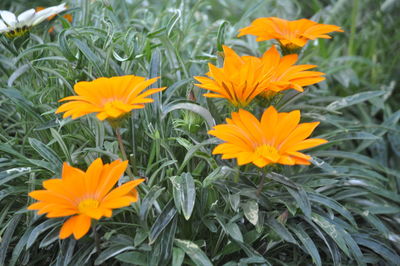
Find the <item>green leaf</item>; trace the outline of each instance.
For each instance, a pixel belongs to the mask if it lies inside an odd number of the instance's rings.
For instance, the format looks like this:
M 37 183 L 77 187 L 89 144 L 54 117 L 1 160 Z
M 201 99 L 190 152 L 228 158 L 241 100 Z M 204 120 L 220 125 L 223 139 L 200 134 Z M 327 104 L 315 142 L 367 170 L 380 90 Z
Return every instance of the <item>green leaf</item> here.
M 247 200 L 246 202 L 242 203 L 242 206 L 244 214 L 248 221 L 254 225 L 256 225 L 258 221 L 258 217 L 259 209 L 258 203 L 254 200 Z
M 223 21 L 220 25 L 217 32 L 217 46 L 216 46 L 218 51 L 221 52 L 223 51 L 222 46 L 224 45 L 225 41 L 225 33 L 226 29 L 229 24 L 229 22 L 227 21 Z
M 10 244 L 15 230 L 23 215 L 19 214 L 18 215 L 14 215 L 10 220 L 1 239 L 0 248 L 0 265 L 5 265 L 4 263 L 6 258 L 7 252 L 8 249 Z
M 9 78 L 7 82 L 7 86 L 9 87 L 13 86 L 14 81 L 19 77 L 24 74 L 24 73 L 30 69 L 30 66 L 28 64 L 24 64 L 26 65 L 23 65 L 14 71 L 10 77 Z
M 33 228 L 26 243 L 26 248 L 29 249 L 39 236 L 40 234 L 53 227 L 59 224 L 60 222 L 59 220 L 55 219 L 50 219 Z
M 295 190 L 288 188 L 290 187 L 286 187 L 286 188 L 290 194 L 291 194 L 298 204 L 300 208 L 304 214 L 307 218 L 311 218 L 311 205 L 307 194 L 300 186 L 296 192 Z
M 62 164 L 62 160 L 59 158 L 55 152 L 43 143 L 38 140 L 33 138 L 29 138 L 29 142 L 32 147 L 46 160 L 52 165 L 53 172 L 57 174 L 61 173 Z
M 183 262 L 185 254 L 185 251 L 183 249 L 176 247 L 174 247 L 173 250 L 172 262 L 172 266 L 181 266 Z
M 175 239 L 174 244 L 178 247 L 184 251 L 191 259 L 197 266 L 211 266 L 213 265 L 207 256 L 199 247 L 199 246 L 192 242 L 188 240 L 185 240 Z
M 175 205 L 179 211 L 181 210 L 186 220 L 190 219 L 194 207 L 196 196 L 196 192 L 195 187 L 194 180 L 190 173 L 184 173 L 180 176 L 175 176 L 170 178 L 173 185 L 173 193 Z
M 383 258 L 388 261 L 394 265 L 398 264 L 400 260 L 400 256 L 393 250 L 389 247 L 372 237 L 368 235 L 364 234 L 355 234 L 357 235 L 353 235 L 355 241 L 360 245 L 364 246 L 377 253 Z
M 225 179 L 233 175 L 237 175 L 236 170 L 226 166 L 219 166 L 210 173 L 203 181 L 203 188 L 206 188 L 210 186 L 214 183 L 220 180 Z
M 350 257 L 350 254 L 343 236 L 339 229 L 340 228 L 335 227 L 337 226 L 325 218 L 313 212 L 312 216 L 312 220 L 322 228 L 336 243 L 345 254 Z
M 99 265 L 103 263 L 107 260 L 125 251 L 131 250 L 135 250 L 136 249 L 132 246 L 120 245 L 114 245 L 101 252 L 97 258 L 96 259 L 94 265 Z
M 157 218 L 150 230 L 149 239 L 150 244 L 154 243 L 157 238 L 163 231 L 172 220 L 174 217 L 177 211 L 174 206 L 172 199 L 164 208 L 160 215 Z
M 370 99 L 384 95 L 387 92 L 383 91 L 370 91 L 366 92 L 363 92 L 352 95 L 333 102 L 326 107 L 327 109 L 331 111 L 335 111 L 346 107 L 366 101 Z
M 161 188 L 158 186 L 153 186 L 150 190 L 146 195 L 143 200 L 140 206 L 139 217 L 141 221 L 145 224 L 147 224 L 147 217 L 150 210 L 152 206 L 156 201 L 157 199 L 162 193 L 165 189 L 166 188 Z
M 143 252 L 135 251 L 131 251 L 129 252 L 125 252 L 116 256 L 115 258 L 120 261 L 123 262 L 136 265 L 144 265 L 142 266 L 148 265 L 147 262 L 146 256 Z
M 90 48 L 87 44 L 86 42 L 76 38 L 72 38 L 72 40 L 75 44 L 76 46 L 84 55 L 93 66 L 98 71 L 99 75 L 104 76 L 104 73 L 102 68 L 100 67 L 104 65 L 104 64 L 103 60 L 98 57 Z
M 350 212 L 333 199 L 330 198 L 322 195 L 313 193 L 309 193 L 309 199 L 312 201 L 317 202 L 326 206 L 336 211 L 346 218 L 348 221 L 352 223 L 352 225 L 356 226 L 357 225 L 353 217 Z
M 304 246 L 308 253 L 312 257 L 314 264 L 318 265 L 322 265 L 321 257 L 320 256 L 317 248 L 315 244 L 308 234 L 307 234 L 303 228 L 305 224 L 299 224 L 301 225 L 290 226 L 290 230 L 295 233 L 298 238 Z
M 288 242 L 298 245 L 297 241 L 295 239 L 293 236 L 286 227 L 273 218 L 269 218 L 268 220 L 267 218 L 266 224 L 272 229 L 283 239 Z
M 175 104 L 169 105 L 164 107 L 162 113 L 162 119 L 164 119 L 166 115 L 170 112 L 175 110 L 179 110 L 183 109 L 191 111 L 198 114 L 198 115 L 202 116 L 207 123 L 210 129 L 211 128 L 216 125 L 214 119 L 209 111 L 203 107 L 199 105 L 191 103 L 177 103 L 179 104 Z
M 228 234 L 235 240 L 241 242 L 243 242 L 243 236 L 238 225 L 237 224 L 233 222 L 228 222 L 225 227 Z
M 20 168 L 14 168 L 6 170 L 7 171 L 0 172 L 0 185 L 6 184 L 8 182 L 18 178 L 19 177 L 28 173 L 32 172 L 30 167 L 22 167 Z

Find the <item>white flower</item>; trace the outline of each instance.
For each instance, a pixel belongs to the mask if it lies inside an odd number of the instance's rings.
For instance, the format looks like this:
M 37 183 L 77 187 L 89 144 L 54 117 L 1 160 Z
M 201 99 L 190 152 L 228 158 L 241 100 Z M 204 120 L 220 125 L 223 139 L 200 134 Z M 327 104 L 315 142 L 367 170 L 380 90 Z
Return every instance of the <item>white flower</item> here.
M 0 33 L 4 33 L 6 36 L 11 38 L 25 34 L 31 27 L 36 25 L 40 23 L 48 18 L 61 12 L 67 9 L 65 3 L 64 3 L 59 5 L 51 7 L 46 8 L 37 12 L 33 9 L 30 9 L 23 12 L 17 17 L 14 13 L 4 10 L 0 10 Z

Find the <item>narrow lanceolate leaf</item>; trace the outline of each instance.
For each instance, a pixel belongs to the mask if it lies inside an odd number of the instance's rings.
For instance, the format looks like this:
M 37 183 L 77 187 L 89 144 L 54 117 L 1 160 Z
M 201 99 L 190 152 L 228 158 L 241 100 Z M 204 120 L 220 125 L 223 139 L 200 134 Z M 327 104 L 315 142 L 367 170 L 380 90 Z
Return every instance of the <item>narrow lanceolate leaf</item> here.
M 149 238 L 150 244 L 154 242 L 157 238 L 163 231 L 168 225 L 174 217 L 176 213 L 177 212 L 175 208 L 172 199 L 164 208 L 162 212 L 158 217 L 154 223 L 150 230 Z
M 207 123 L 209 128 L 211 128 L 215 125 L 215 121 L 211 114 L 208 110 L 201 106 L 196 104 L 190 103 L 177 103 L 179 104 L 175 104 L 167 106 L 163 109 L 162 116 L 163 118 L 170 112 L 175 110 L 179 110 L 183 109 L 191 111 L 198 114 L 198 115 L 202 116 Z
M 307 194 L 300 186 L 298 190 L 299 191 L 296 191 L 287 187 L 286 188 L 290 194 L 291 194 L 298 204 L 300 208 L 304 214 L 307 218 L 311 218 L 311 205 Z
M 286 227 L 273 218 L 269 218 L 266 222 L 266 224 L 274 230 L 280 237 L 286 241 L 294 244 L 298 244 L 296 240 Z
M 46 145 L 40 141 L 36 139 L 32 138 L 29 138 L 29 142 L 32 147 L 33 148 L 47 161 L 51 164 L 52 164 L 52 167 L 55 171 L 55 173 L 60 172 L 60 170 L 62 166 L 62 160 L 58 157 L 56 153 Z
M 196 197 L 196 194 L 194 180 L 190 173 L 185 173 L 180 176 L 175 176 L 170 179 L 173 185 L 173 189 L 174 201 L 177 208 L 181 210 L 186 220 L 189 220 L 193 211 L 194 206 Z
M 375 97 L 381 96 L 387 92 L 383 91 L 369 91 L 367 92 L 363 92 L 359 93 L 346 97 L 343 98 L 333 102 L 327 106 L 327 109 L 331 111 L 339 110 L 340 109 L 353 105 L 366 101 Z
M 146 259 L 146 254 L 142 252 L 136 251 L 128 251 L 130 252 L 125 252 L 116 256 L 115 258 L 120 261 L 123 262 L 136 265 L 144 265 L 142 266 L 148 265 Z
M 315 213 L 313 213 L 312 216 L 312 220 L 322 228 L 336 243 L 343 252 L 348 256 L 350 256 L 349 250 L 347 246 L 342 233 L 338 227 L 330 221 L 322 216 Z
M 159 50 L 160 49 L 155 49 L 152 54 L 150 63 L 149 78 L 151 78 L 160 77 L 161 75 L 160 70 L 161 72 L 161 54 Z M 154 100 L 154 102 L 152 106 L 154 111 L 158 112 L 161 106 L 161 98 L 160 94 L 154 94 L 151 96 Z M 160 82 L 160 80 L 157 80 L 157 82 L 151 85 L 151 88 L 157 88 L 161 87 Z
M 211 266 L 213 265 L 210 260 L 207 256 L 199 247 L 199 246 L 192 242 L 188 240 L 185 240 L 175 239 L 174 244 L 178 247 L 184 251 L 197 266 Z
M 317 247 L 311 237 L 307 234 L 303 228 L 305 224 L 299 224 L 301 225 L 292 226 L 290 227 L 291 231 L 295 233 L 297 237 L 304 246 L 308 253 L 309 253 L 313 260 L 314 264 L 319 266 L 322 265 L 321 257 L 320 256 Z
M 380 255 L 384 258 L 391 262 L 394 265 L 398 265 L 398 264 L 400 260 L 400 256 L 392 249 L 383 243 L 375 239 L 371 238 L 371 236 L 364 234 L 358 234 L 353 236 L 354 239 L 359 245 L 364 246 L 372 250 Z
M 59 224 L 59 221 L 57 220 L 49 219 L 51 220 L 47 220 L 34 228 L 30 234 L 28 239 L 26 243 L 26 248 L 29 249 L 39 236 L 40 234 L 44 232 L 50 228 L 54 227 L 54 226 Z
M 7 251 L 11 242 L 11 240 L 14 234 L 16 227 L 20 221 L 21 217 L 22 219 L 22 214 L 18 214 L 13 216 L 5 229 L 4 233 L 1 240 L 2 240 L 0 244 L 0 265 L 4 265 L 4 263 L 6 259 Z
M 141 221 L 143 221 L 146 225 L 147 223 L 147 218 L 148 214 L 151 209 L 152 205 L 156 202 L 157 199 L 165 189 L 166 188 L 161 188 L 157 186 L 153 186 L 143 199 L 142 203 L 140 206 L 139 216 Z
M 186 173 L 186 174 L 181 175 L 182 179 L 182 187 L 183 189 L 181 193 L 182 201 L 182 211 L 186 220 L 188 220 L 191 216 L 194 207 L 196 196 L 195 186 L 193 177 L 190 173 Z

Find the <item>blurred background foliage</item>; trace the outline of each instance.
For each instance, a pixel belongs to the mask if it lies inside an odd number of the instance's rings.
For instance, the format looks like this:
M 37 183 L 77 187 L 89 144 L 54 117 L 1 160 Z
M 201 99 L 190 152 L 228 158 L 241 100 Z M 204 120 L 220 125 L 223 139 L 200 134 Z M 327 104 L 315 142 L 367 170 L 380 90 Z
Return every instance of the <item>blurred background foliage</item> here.
M 303 1 L 287 0 L 115 1 L 88 1 L 72 0 L 67 3 L 74 18 L 72 24 L 61 17 L 33 28 L 29 39 L 11 41 L 0 35 L 0 265 L 101 265 L 306 265 L 399 265 L 400 160 L 399 91 L 400 3 L 394 0 L 323 0 Z M 221 44 L 227 44 L 242 54 L 261 55 L 273 42 L 256 43 L 253 37 L 236 38 L 237 30 L 247 25 L 256 17 L 276 16 L 288 19 L 310 18 L 316 21 L 342 26 L 346 33 L 335 33 L 333 39 L 312 42 L 302 51 L 300 62 L 318 65 L 318 70 L 326 73 L 327 80 L 300 94 L 288 92 L 278 106 L 281 112 L 301 108 L 304 121 L 319 120 L 321 124 L 314 135 L 328 139 L 331 143 L 309 152 L 314 158 L 311 167 L 279 167 L 270 174 L 263 193 L 258 197 L 255 193 L 260 176 L 250 167 L 237 167 L 233 161 L 223 161 L 217 156 L 210 155 L 216 141 L 207 135 L 207 130 L 215 124 L 223 122 L 230 112 L 223 102 L 205 99 L 201 90 L 193 86 L 192 76 L 205 74 L 208 62 L 221 64 Z M 135 74 L 150 77 L 161 76 L 160 84 L 169 88 L 143 110 L 134 113 L 125 121 L 123 135 L 132 163 L 147 181 L 140 189 L 141 200 L 130 208 L 115 211 L 113 218 L 99 221 L 102 251 L 97 254 L 91 233 L 81 240 L 57 240 L 62 219 L 47 219 L 25 209 L 31 202 L 26 193 L 40 187 L 43 180 L 59 176 L 63 160 L 83 169 L 98 156 L 108 161 L 118 158 L 118 145 L 109 126 L 89 117 L 73 121 L 54 114 L 59 99 L 73 93 L 73 85 L 78 81 L 123 74 Z M 1 0 L 0 7 L 18 13 L 31 7 L 56 5 L 57 1 Z M 55 33 L 46 32 L 55 25 Z

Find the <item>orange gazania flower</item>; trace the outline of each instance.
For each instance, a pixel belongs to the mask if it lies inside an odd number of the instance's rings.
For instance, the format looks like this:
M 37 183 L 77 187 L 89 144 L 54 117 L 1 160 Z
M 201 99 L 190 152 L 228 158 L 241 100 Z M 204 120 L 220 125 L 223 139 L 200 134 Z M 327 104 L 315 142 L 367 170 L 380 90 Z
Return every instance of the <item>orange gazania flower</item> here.
M 302 47 L 306 44 L 308 40 L 314 40 L 318 38 L 323 38 L 327 39 L 331 38 L 327 33 L 334 32 L 343 32 L 343 30 L 338 26 L 326 24 L 322 24 L 306 19 L 302 19 L 291 21 L 275 17 L 268 17 L 264 18 L 259 18 L 254 20 L 251 25 L 240 30 L 238 37 L 249 34 L 257 36 L 257 41 L 261 41 L 275 39 L 283 46 L 292 49 Z
M 266 73 L 263 70 L 263 63 L 259 58 L 251 56 L 239 56 L 230 48 L 226 46 L 223 46 L 224 56 L 224 63 L 222 68 L 218 68 L 210 63 L 209 66 L 210 71 L 205 74 L 209 77 L 193 77 L 201 84 L 194 84 L 199 87 L 211 91 L 211 93 L 204 94 L 204 96 L 214 98 L 225 98 L 232 104 L 237 107 L 245 107 L 259 94 L 267 88 L 272 73 Z
M 294 65 L 297 60 L 298 56 L 294 54 L 281 57 L 274 45 L 268 50 L 264 54 L 261 58 L 250 56 L 239 56 L 229 47 L 223 46 L 225 58 L 224 64 L 222 68 L 218 68 L 209 63 L 210 72 L 206 74 L 209 77 L 193 77 L 198 81 L 202 83 L 195 86 L 212 91 L 203 95 L 207 97 L 225 98 L 237 107 L 245 107 L 259 94 L 266 96 L 285 90 L 292 88 L 301 92 L 303 91 L 303 86 L 314 84 L 325 79 L 322 72 L 312 71 L 305 71 L 317 66 L 313 65 Z
M 226 142 L 220 144 L 213 150 L 213 154 L 222 154 L 222 159 L 229 159 L 236 158 L 238 165 L 242 165 L 252 163 L 261 168 L 267 165 L 276 163 L 280 164 L 289 165 L 301 164 L 302 165 L 309 165 L 311 157 L 298 151 L 321 145 L 327 141 L 323 139 L 307 139 L 320 122 L 304 123 L 299 124 L 300 116 L 300 111 L 296 110 L 288 113 L 278 113 L 272 105 L 265 110 L 260 121 L 249 112 L 241 109 L 237 112 L 232 113 L 232 119 L 226 119 L 228 124 L 218 125 L 208 132 L 210 134 Z
M 270 83 L 264 91 L 267 95 L 270 92 L 274 93 L 289 89 L 294 89 L 300 92 L 304 91 L 303 87 L 317 83 L 325 79 L 325 78 L 321 76 L 325 74 L 323 72 L 311 71 L 305 71 L 307 70 L 316 67 L 316 65 L 305 64 L 301 65 L 294 65 L 298 58 L 297 54 L 286 55 L 281 57 L 274 45 L 270 49 L 265 52 L 261 58 L 261 60 L 265 65 L 263 71 L 270 72 Z
M 124 172 L 129 162 L 117 160 L 109 164 L 103 164 L 101 159 L 97 158 L 89 167 L 86 172 L 70 166 L 65 162 L 63 166 L 62 175 L 62 179 L 51 179 L 43 182 L 44 190 L 36 190 L 29 193 L 29 196 L 39 201 L 27 207 L 30 210 L 38 210 L 38 214 L 42 214 L 46 213 L 48 218 L 52 218 L 70 216 L 62 226 L 59 236 L 62 240 L 73 234 L 75 239 L 79 239 L 89 231 L 91 224 L 91 219 L 99 220 L 102 216 L 111 217 L 112 213 L 112 209 L 129 206 L 132 202 L 136 202 L 138 198 L 136 187 L 145 180 L 139 179 L 128 182 L 114 189 L 112 189 Z
M 132 110 L 144 108 L 145 103 L 153 102 L 154 100 L 146 97 L 152 94 L 156 93 L 165 89 L 165 87 L 161 88 L 154 88 L 143 92 L 146 88 L 155 82 L 159 78 L 154 78 L 146 80 L 144 77 L 130 75 L 107 78 L 103 77 L 90 82 L 84 81 L 76 83 L 74 87 L 77 96 L 71 96 L 61 99 L 60 102 L 65 101 L 70 101 L 61 105 L 56 111 L 56 113 L 65 112 L 63 118 L 70 116 L 74 119 L 90 113 L 97 113 L 96 117 L 100 120 L 108 119 L 112 120 L 120 118 Z

